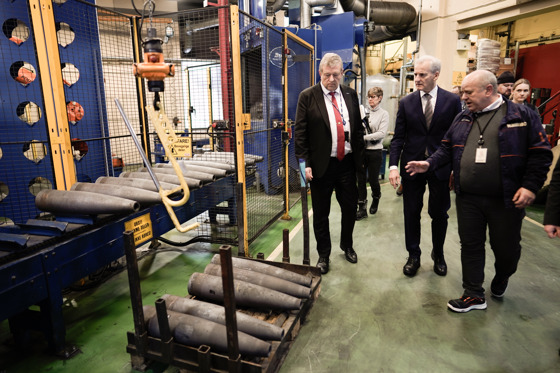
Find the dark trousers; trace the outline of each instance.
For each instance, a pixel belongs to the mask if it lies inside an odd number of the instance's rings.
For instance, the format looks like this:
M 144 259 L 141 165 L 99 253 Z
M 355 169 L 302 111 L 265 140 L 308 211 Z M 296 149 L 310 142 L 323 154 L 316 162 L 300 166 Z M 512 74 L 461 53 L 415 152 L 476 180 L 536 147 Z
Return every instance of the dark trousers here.
M 379 173 L 382 161 L 382 149 L 377 149 L 373 150 L 365 150 L 364 155 L 364 165 L 363 172 L 357 171 L 358 193 L 358 200 L 363 201 L 367 199 L 366 178 L 370 185 L 372 197 L 377 197 L 378 199 L 381 195 L 379 179 Z
M 488 197 L 462 193 L 456 197 L 456 202 L 459 234 L 461 243 L 461 255 L 464 295 L 476 297 L 484 297 L 484 290 L 483 286 L 485 261 L 485 243 L 487 235 L 487 227 L 491 248 L 495 257 L 495 272 L 498 280 L 505 280 L 516 272 L 521 252 L 521 227 L 525 213 L 525 209 L 506 208 L 502 197 Z
M 419 258 L 421 254 L 420 244 L 421 232 L 421 213 L 423 206 L 423 198 L 427 184 L 429 189 L 428 212 L 432 220 L 431 224 L 433 252 L 435 256 L 442 256 L 448 223 L 448 216 L 447 212 L 450 207 L 449 180 L 438 180 L 434 174 L 430 172 L 423 174 L 419 174 L 413 179 L 403 179 L 403 205 L 405 229 L 405 243 L 410 257 L 415 257 Z
M 329 226 L 329 217 L 331 205 L 331 197 L 334 190 L 339 205 L 341 210 L 341 231 L 340 246 L 343 248 L 349 248 L 353 247 L 353 232 L 356 216 L 357 197 L 356 174 L 352 154 L 348 154 L 341 162 L 335 158 L 331 158 L 326 173 L 320 178 L 315 177 L 311 180 L 310 185 L 313 212 L 313 224 L 314 232 L 317 244 L 317 250 L 320 257 L 329 257 L 331 252 L 331 242 Z

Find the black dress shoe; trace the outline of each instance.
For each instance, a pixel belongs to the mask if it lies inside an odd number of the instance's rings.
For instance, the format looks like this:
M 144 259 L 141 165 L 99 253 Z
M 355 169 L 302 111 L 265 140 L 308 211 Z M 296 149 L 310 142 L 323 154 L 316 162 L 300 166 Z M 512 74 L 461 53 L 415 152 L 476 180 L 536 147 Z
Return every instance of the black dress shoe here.
M 403 268 L 403 272 L 406 276 L 410 276 L 411 277 L 415 276 L 420 266 L 420 258 L 413 257 L 409 257 L 406 264 L 405 264 Z
M 322 274 L 324 274 L 328 273 L 329 269 L 329 258 L 321 257 L 320 256 L 316 266 L 320 269 Z
M 443 255 L 435 257 L 433 250 L 431 256 L 434 261 L 434 264 L 433 269 L 436 274 L 441 276 L 445 276 L 447 273 L 447 266 Z
M 349 248 L 345 249 L 341 247 L 341 248 L 345 253 L 345 257 L 348 262 L 353 263 L 357 263 L 358 260 L 357 255 L 353 248 Z

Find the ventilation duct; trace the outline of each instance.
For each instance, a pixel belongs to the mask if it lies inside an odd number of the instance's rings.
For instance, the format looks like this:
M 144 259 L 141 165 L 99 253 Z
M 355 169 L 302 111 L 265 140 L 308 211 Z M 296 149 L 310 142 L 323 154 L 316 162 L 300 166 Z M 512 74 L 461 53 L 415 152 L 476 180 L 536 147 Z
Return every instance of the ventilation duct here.
M 369 17 L 366 16 L 367 8 L 366 4 L 364 0 L 339 0 L 342 6 L 345 11 L 353 11 L 357 17 L 363 17 L 376 24 L 377 25 L 392 26 L 405 30 L 415 21 L 416 15 L 416 11 L 414 7 L 408 3 L 396 2 L 374 1 L 369 1 L 370 8 Z
M 277 0 L 273 1 L 267 1 L 267 14 L 269 11 L 272 15 L 273 14 L 277 12 L 283 7 L 286 2 L 286 0 Z
M 339 0 L 342 6 L 345 11 L 352 11 L 356 16 L 365 18 L 375 26 L 373 30 L 366 33 L 366 44 L 371 44 L 403 37 L 403 36 L 416 30 L 415 22 L 417 13 L 414 7 L 408 3 L 396 2 L 374 1 L 369 1 L 369 17 L 366 16 L 367 10 L 367 3 L 363 0 Z

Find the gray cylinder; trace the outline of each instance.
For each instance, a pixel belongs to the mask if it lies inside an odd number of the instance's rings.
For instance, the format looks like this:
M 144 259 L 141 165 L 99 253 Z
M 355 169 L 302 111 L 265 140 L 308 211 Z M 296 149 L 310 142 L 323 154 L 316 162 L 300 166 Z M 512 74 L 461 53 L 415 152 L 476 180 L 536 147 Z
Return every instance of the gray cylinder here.
M 165 294 L 161 298 L 165 300 L 167 309 L 177 312 L 195 316 L 224 325 L 226 325 L 225 310 L 223 306 L 188 298 L 181 297 L 173 295 Z M 236 312 L 237 326 L 238 330 L 263 340 L 281 340 L 284 335 L 284 329 L 275 325 L 256 318 L 241 312 Z
M 204 182 L 209 182 L 214 181 L 217 177 L 211 173 L 195 171 L 189 171 L 185 170 L 180 166 L 183 176 L 186 178 L 198 179 Z M 153 172 L 158 173 L 156 174 L 172 175 L 176 176 L 176 172 L 173 168 L 163 167 L 153 168 Z M 137 170 L 140 172 L 148 172 L 146 168 L 144 167 Z
M 221 169 L 224 170 L 229 173 L 230 172 L 234 172 L 235 170 L 235 165 L 233 164 L 216 162 L 212 161 L 207 161 L 200 159 L 194 158 L 192 159 L 183 161 L 179 161 L 179 163 L 184 163 L 189 165 L 192 164 L 199 166 L 205 166 L 217 169 Z
M 149 173 L 145 172 L 122 172 L 119 177 L 128 178 L 152 179 Z M 161 181 L 173 184 L 175 184 L 177 188 L 180 184 L 179 178 L 175 175 L 156 174 L 157 178 L 161 183 Z M 185 177 L 184 179 L 189 187 L 189 188 L 194 189 L 200 188 L 202 185 L 202 181 L 188 178 Z
M 234 279 L 234 291 L 236 305 L 261 309 L 290 310 L 296 310 L 300 308 L 302 303 L 301 299 L 270 289 L 243 281 Z M 221 277 L 200 273 L 193 273 L 189 279 L 188 288 L 189 294 L 205 299 L 216 301 L 223 302 L 224 295 Z
M 216 178 L 222 177 L 226 176 L 227 171 L 224 169 L 201 165 L 198 165 L 194 162 L 177 161 L 182 171 L 185 172 L 193 171 L 207 173 L 212 175 Z M 157 168 L 169 169 L 173 169 L 172 165 L 168 163 L 159 163 Z
M 192 159 L 195 160 L 200 160 L 209 161 L 227 164 L 234 165 L 235 165 L 235 158 L 232 153 L 227 153 L 209 152 L 211 153 L 194 154 Z M 247 159 L 246 162 L 247 164 Z
M 311 288 L 277 277 L 245 269 L 233 267 L 233 278 L 265 287 L 274 290 L 293 296 L 300 298 L 309 298 L 311 294 Z M 206 267 L 204 273 L 216 276 L 222 276 L 220 265 L 210 263 Z
M 37 194 L 35 201 L 36 207 L 40 210 L 56 214 L 73 215 L 87 215 L 110 214 L 131 213 L 140 210 L 140 204 L 135 201 L 118 197 L 110 196 L 104 196 L 100 198 L 99 194 L 95 193 L 79 191 L 43 190 Z
M 126 186 L 115 187 L 114 185 L 77 182 L 71 188 L 71 190 L 82 191 L 114 196 L 136 201 L 140 203 L 143 206 L 147 206 L 160 203 L 162 202 L 161 197 L 159 193 Z
M 203 172 L 211 174 L 215 176 L 216 177 L 222 177 L 226 176 L 227 172 L 226 170 L 217 168 L 199 165 L 193 164 L 193 162 L 187 163 L 189 162 L 179 162 L 180 165 L 182 169 L 188 172 L 192 171 Z
M 177 342 L 194 347 L 198 347 L 201 345 L 207 345 L 217 352 L 224 353 L 228 351 L 226 326 L 195 316 L 169 311 L 168 312 L 168 321 L 172 336 Z M 271 344 L 242 332 L 238 332 L 238 338 L 239 350 L 240 354 L 263 357 L 267 357 L 270 353 L 271 349 Z M 148 334 L 153 337 L 160 338 L 160 333 L 156 309 L 152 306 L 143 306 L 145 324 L 147 324 Z
M 208 152 L 200 154 L 195 154 L 192 159 L 197 159 L 208 160 L 218 162 L 222 162 L 231 164 L 235 164 L 235 154 L 232 152 Z M 246 164 L 253 164 L 262 161 L 264 157 L 257 155 L 249 154 L 245 153 L 244 156 Z
M 98 184 L 104 184 L 125 186 L 140 189 L 156 192 L 158 192 L 157 188 L 152 180 L 145 179 L 131 178 L 109 177 L 99 177 L 95 183 Z M 159 181 L 161 187 L 165 190 L 170 190 L 174 189 L 178 187 L 178 185 Z
M 257 272 L 277 277 L 309 287 L 311 286 L 312 278 L 307 276 L 303 275 L 259 261 L 240 258 L 232 257 L 232 266 L 236 268 L 240 268 Z M 215 254 L 211 260 L 212 264 L 220 265 L 220 258 L 219 254 Z

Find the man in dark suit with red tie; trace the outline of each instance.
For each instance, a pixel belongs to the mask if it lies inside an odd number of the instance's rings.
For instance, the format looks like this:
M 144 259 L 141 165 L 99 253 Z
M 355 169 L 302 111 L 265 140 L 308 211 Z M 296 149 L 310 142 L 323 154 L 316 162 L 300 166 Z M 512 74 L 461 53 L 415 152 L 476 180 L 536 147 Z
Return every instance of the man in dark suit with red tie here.
M 313 212 L 313 225 L 319 257 L 317 265 L 325 275 L 329 269 L 331 246 L 329 219 L 332 192 L 334 191 L 341 210 L 341 224 L 340 247 L 344 252 L 346 260 L 352 263 L 357 263 L 357 255 L 353 247 L 353 231 L 355 222 L 358 194 L 356 182 L 356 168 L 362 166 L 362 157 L 364 149 L 363 131 L 357 93 L 349 87 L 340 85 L 343 74 L 343 61 L 336 53 L 326 53 L 320 62 L 319 71 L 321 82 L 301 92 L 298 101 L 295 124 L 295 154 L 298 159 L 306 164 L 305 175 L 310 184 Z
M 389 178 L 391 185 L 396 189 L 402 181 L 405 237 L 405 244 L 409 255 L 402 273 L 411 277 L 415 275 L 420 265 L 421 212 L 423 207 L 423 198 L 427 184 L 429 189 L 428 212 L 431 218 L 432 244 L 431 256 L 434 261 L 434 273 L 443 276 L 447 274 L 447 268 L 443 250 L 448 222 L 448 211 L 450 207 L 449 180 L 451 171 L 450 164 L 428 173 L 411 176 L 403 169 L 409 161 L 425 159 L 437 150 L 443 137 L 455 117 L 461 110 L 460 98 L 456 95 L 440 88 L 436 84 L 441 68 L 441 63 L 436 57 L 424 56 L 416 60 L 414 66 L 414 79 L 417 90 L 400 100 L 395 126 L 394 136 L 390 145 Z M 398 167 L 400 159 L 400 175 Z

